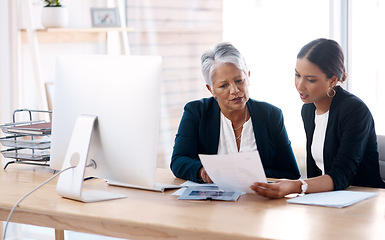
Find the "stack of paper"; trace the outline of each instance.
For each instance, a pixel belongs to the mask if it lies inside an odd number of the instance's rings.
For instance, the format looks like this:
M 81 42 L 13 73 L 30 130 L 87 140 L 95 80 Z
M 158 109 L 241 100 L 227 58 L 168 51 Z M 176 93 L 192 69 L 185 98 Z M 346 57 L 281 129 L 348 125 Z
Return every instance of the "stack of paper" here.
M 309 194 L 299 197 L 287 200 L 288 204 L 289 203 L 325 206 L 329 207 L 333 207 L 340 208 L 345 207 L 366 199 L 374 197 L 378 195 L 377 193 L 366 192 L 348 191 L 340 190 L 342 191 L 336 191 L 317 193 Z
M 42 122 L 44 123 L 39 123 L 20 125 L 8 128 L 8 132 L 17 133 L 27 134 L 38 135 L 42 135 L 51 134 L 51 122 Z
M 221 190 L 218 186 L 212 185 L 214 186 L 190 186 L 185 189 L 185 190 L 178 199 L 181 200 L 214 200 L 233 201 L 237 201 L 238 199 L 243 193 L 240 192 L 228 191 Z

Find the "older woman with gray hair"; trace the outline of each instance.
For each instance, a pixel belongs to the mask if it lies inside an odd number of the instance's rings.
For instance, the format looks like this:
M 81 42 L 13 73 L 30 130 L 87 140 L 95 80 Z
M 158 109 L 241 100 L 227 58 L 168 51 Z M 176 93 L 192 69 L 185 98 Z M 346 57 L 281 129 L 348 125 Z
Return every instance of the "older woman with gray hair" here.
M 206 86 L 212 95 L 212 97 L 190 102 L 186 104 L 175 141 L 171 164 L 171 169 L 176 177 L 197 182 L 212 182 L 203 167 L 198 154 L 229 154 L 239 152 L 247 152 L 258 151 L 267 177 L 278 178 L 298 179 L 300 175 L 296 161 L 287 135 L 281 110 L 271 104 L 250 99 L 248 90 L 250 73 L 243 57 L 239 51 L 230 43 L 219 43 L 212 49 L 205 51 L 201 58 L 202 73 L 206 82 Z

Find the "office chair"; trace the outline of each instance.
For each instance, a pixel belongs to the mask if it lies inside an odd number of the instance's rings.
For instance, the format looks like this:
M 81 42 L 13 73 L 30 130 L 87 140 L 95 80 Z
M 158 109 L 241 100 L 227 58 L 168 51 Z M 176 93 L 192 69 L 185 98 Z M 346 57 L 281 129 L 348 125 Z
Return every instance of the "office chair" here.
M 385 181 L 385 135 L 377 135 L 378 150 L 379 156 L 380 174 L 383 181 Z

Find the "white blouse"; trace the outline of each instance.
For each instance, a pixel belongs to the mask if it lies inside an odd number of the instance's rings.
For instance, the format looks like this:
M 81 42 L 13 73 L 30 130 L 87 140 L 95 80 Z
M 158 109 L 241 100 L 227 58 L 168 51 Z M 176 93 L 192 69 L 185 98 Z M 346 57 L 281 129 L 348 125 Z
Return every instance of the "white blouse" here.
M 238 152 L 235 134 L 234 133 L 231 120 L 225 117 L 221 111 L 221 116 L 220 133 L 218 149 L 218 154 L 229 154 Z M 257 147 L 253 129 L 251 116 L 248 121 L 244 123 L 241 135 L 241 139 L 239 152 L 250 152 L 257 151 Z
M 329 111 L 321 115 L 317 115 L 317 110 L 315 113 L 315 127 L 311 149 L 311 153 L 315 162 L 317 166 L 322 172 L 323 175 L 325 173 L 324 166 L 324 160 L 323 156 L 324 144 L 327 126 L 329 114 Z

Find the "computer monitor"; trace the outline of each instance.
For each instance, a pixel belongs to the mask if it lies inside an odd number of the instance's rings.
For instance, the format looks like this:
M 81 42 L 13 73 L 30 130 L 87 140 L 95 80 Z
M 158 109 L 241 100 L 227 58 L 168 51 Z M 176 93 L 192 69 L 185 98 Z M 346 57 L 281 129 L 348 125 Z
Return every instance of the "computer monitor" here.
M 83 152 L 87 155 L 86 164 L 90 163 L 92 159 L 96 164 L 96 168 L 87 167 L 85 173 L 80 170 L 81 180 L 74 180 L 73 174 L 79 166 L 60 175 L 57 189 L 60 195 L 66 195 L 58 190 L 61 182 L 65 184 L 64 188 L 71 191 L 75 188 L 81 192 L 81 183 L 85 177 L 90 176 L 106 179 L 108 181 L 146 188 L 151 188 L 155 185 L 160 109 L 160 88 L 162 68 L 162 59 L 158 56 L 119 56 L 97 55 L 59 55 L 56 61 L 56 79 L 54 86 L 51 153 L 50 165 L 52 169 L 59 170 L 63 168 L 66 156 L 73 165 L 75 161 L 79 162 L 79 153 Z M 68 149 L 72 135 L 73 137 L 72 144 L 76 149 Z M 90 116 L 96 118 L 95 122 L 86 120 Z M 76 130 L 74 130 L 76 119 L 80 119 Z M 97 197 L 93 200 L 77 199 L 83 201 L 98 201 Z M 87 132 L 87 128 L 92 132 L 92 136 Z M 83 115 L 83 124 L 79 117 Z M 71 196 L 63 196 L 76 199 Z

